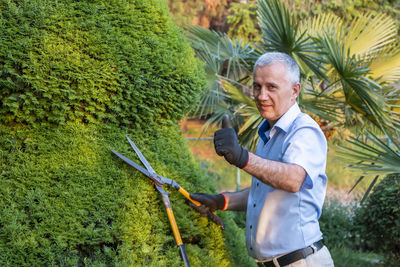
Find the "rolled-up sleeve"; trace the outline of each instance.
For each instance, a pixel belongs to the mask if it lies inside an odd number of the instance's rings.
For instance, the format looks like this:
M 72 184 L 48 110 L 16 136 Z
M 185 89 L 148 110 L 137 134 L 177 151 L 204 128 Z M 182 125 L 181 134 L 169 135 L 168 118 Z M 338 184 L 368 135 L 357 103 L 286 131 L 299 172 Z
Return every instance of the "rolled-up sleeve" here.
M 287 146 L 282 158 L 282 161 L 286 163 L 295 164 L 303 167 L 307 174 L 302 186 L 310 190 L 318 177 L 326 179 L 325 173 L 327 150 L 327 144 L 325 136 L 320 129 L 311 126 L 309 127 L 305 126 L 298 129 L 291 134 L 286 141 Z

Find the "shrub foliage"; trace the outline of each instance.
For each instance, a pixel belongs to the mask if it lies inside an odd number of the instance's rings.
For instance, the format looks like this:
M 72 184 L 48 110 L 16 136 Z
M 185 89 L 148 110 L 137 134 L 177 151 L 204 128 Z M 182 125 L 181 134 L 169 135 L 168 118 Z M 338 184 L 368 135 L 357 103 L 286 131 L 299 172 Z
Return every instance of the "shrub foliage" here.
M 366 201 L 356 213 L 355 221 L 359 228 L 360 236 L 362 237 L 364 246 L 375 251 L 379 251 L 396 258 L 397 262 L 400 260 L 400 207 L 399 203 L 400 195 L 400 174 L 389 174 L 375 187 L 373 192 Z
M 191 192 L 216 192 L 206 172 L 201 170 L 189 151 L 175 123 L 197 102 L 203 86 L 203 70 L 178 28 L 171 21 L 165 3 L 160 0 L 100 1 L 0 0 L 0 218 L 0 266 L 182 266 L 162 201 L 148 179 L 113 155 L 109 149 L 113 149 L 139 162 L 125 138 L 126 134 L 135 142 L 159 174 L 175 180 Z M 170 197 L 180 231 L 192 266 L 250 266 L 254 263 L 246 256 L 243 231 L 238 227 L 229 213 L 220 214 L 228 227 L 224 232 L 188 207 L 180 194 L 171 190 Z
M 155 0 L 141 1 L 79 1 L 65 0 L 61 1 L 39 0 L 11 1 L 1 0 L 0 5 L 0 29 L 1 35 L 0 58 L 0 96 L 2 100 L 0 107 L 0 120 L 4 123 L 20 122 L 32 124 L 46 122 L 61 124 L 68 121 L 98 122 L 140 126 L 153 121 L 177 120 L 193 106 L 202 87 L 202 76 L 201 67 L 177 27 L 172 24 L 163 2 Z
M 191 192 L 198 190 L 211 192 L 215 189 L 193 158 L 188 150 L 182 151 L 186 147 L 185 140 L 169 127 L 164 127 L 152 132 L 128 129 L 117 131 L 112 127 L 87 126 L 81 123 L 68 122 L 65 126 L 56 128 L 51 126 L 36 128 L 25 127 L 13 135 L 9 135 L 9 129 L 2 127 L 0 140 L 1 154 L 0 206 L 1 210 L 0 223 L 0 266 L 49 266 L 53 265 L 72 266 L 83 265 L 162 266 L 180 266 L 181 264 L 170 226 L 160 198 L 148 179 L 113 155 L 108 149 L 114 149 L 139 162 L 124 136 L 129 135 L 141 149 L 152 165 L 161 175 L 174 179 Z M 206 263 L 215 266 L 228 266 L 234 259 L 227 250 L 223 233 L 218 227 L 202 218 L 187 205 L 181 195 L 171 189 L 170 197 L 180 231 L 193 267 Z M 230 227 L 226 230 L 229 235 L 244 235 L 228 215 L 223 218 Z M 236 242 L 233 238 L 233 242 L 245 252 L 244 242 Z
M 354 206 L 347 206 L 337 201 L 333 201 L 329 202 L 325 202 L 323 207 L 323 211 L 321 216 L 319 220 L 320 227 L 323 234 L 323 239 L 324 243 L 328 248 L 339 247 L 352 247 L 354 244 L 353 229 L 354 231 L 353 212 Z

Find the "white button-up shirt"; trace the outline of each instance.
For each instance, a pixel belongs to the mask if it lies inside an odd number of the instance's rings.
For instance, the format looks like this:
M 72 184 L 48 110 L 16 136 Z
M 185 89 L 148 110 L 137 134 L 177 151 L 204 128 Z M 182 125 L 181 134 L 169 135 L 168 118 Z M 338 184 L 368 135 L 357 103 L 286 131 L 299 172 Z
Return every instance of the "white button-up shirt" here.
M 296 102 L 275 124 L 271 130 L 266 119 L 259 127 L 260 138 L 257 148 L 256 154 L 263 158 L 281 162 L 300 165 L 306 172 L 306 178 L 298 192 L 293 193 L 272 187 L 253 177 L 248 202 L 246 220 L 246 241 L 249 255 L 256 259 L 263 260 L 309 246 L 323 237 L 320 230 L 318 220 L 320 216 L 326 190 L 327 178 L 325 173 L 327 153 L 327 144 L 325 136 L 316 122 L 306 114 L 302 113 Z

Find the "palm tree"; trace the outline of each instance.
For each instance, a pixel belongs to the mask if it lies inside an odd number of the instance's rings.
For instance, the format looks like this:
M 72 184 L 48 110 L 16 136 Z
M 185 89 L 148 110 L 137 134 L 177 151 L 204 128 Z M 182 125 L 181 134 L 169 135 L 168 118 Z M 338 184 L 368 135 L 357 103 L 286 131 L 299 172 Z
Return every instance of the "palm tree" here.
M 285 5 L 278 0 L 258 1 L 258 20 L 262 33 L 263 41 L 258 43 L 244 43 L 230 39 L 227 35 L 209 31 L 199 27 L 188 27 L 187 31 L 200 57 L 204 59 L 208 70 L 213 70 L 211 77 L 215 83 L 202 102 L 202 113 L 216 111 L 221 115 L 226 107 L 232 112 L 244 118 L 235 121 L 247 121 L 238 125 L 244 144 L 255 144 L 249 139 L 252 135 L 248 132 L 255 129 L 257 110 L 244 108 L 245 103 L 240 103 L 240 99 L 246 99 L 243 95 L 238 98 L 238 92 L 228 98 L 226 92 L 233 91 L 232 86 L 240 86 L 244 93 L 250 92 L 252 66 L 259 55 L 268 51 L 280 51 L 291 55 L 298 63 L 303 79 L 303 90 L 299 99 L 300 105 L 309 112 L 332 121 L 336 121 L 339 126 L 378 127 L 389 124 L 400 125 L 399 114 L 392 110 L 395 99 L 399 99 L 399 93 L 389 85 L 400 78 L 400 58 L 399 47 L 396 41 L 396 30 L 394 21 L 385 15 L 360 14 L 355 21 L 347 22 L 332 14 L 323 14 L 305 21 L 297 22 L 294 14 L 290 14 Z M 234 80 L 229 89 L 225 81 L 223 89 L 217 79 Z M 219 115 L 212 117 L 212 121 L 219 119 Z
M 279 51 L 291 55 L 299 65 L 302 78 L 302 90 L 298 100 L 303 110 L 334 123 L 337 128 L 349 129 L 352 134 L 357 136 L 361 128 L 380 135 L 385 128 L 400 127 L 400 114 L 397 109 L 400 97 L 400 92 L 391 85 L 400 78 L 400 48 L 396 38 L 397 34 L 395 23 L 391 18 L 382 14 L 375 15 L 371 13 L 359 14 L 355 20 L 348 22 L 332 14 L 327 13 L 312 17 L 307 20 L 297 21 L 295 14 L 291 14 L 280 0 L 260 0 L 257 4 L 258 23 L 262 33 L 262 41 L 255 43 L 244 43 L 230 39 L 227 35 L 196 27 L 187 27 L 187 33 L 195 49 L 201 58 L 206 58 L 206 69 L 215 71 L 210 76 L 214 82 L 200 107 L 209 107 L 201 111 L 214 111 L 209 123 L 216 123 L 222 114 L 229 113 L 234 118 L 235 126 L 239 132 L 239 139 L 244 146 L 251 149 L 255 147 L 257 137 L 254 133 L 261 118 L 251 99 L 251 76 L 254 63 L 258 56 L 268 51 Z

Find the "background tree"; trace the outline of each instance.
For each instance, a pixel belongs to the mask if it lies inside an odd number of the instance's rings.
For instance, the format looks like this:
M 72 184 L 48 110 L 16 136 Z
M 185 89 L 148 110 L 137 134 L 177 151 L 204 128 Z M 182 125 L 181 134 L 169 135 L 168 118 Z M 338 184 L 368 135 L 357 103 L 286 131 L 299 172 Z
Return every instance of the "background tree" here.
M 400 0 L 381 0 L 377 1 L 371 0 L 348 0 L 344 1 L 326 0 L 313 1 L 311 0 L 296 0 L 292 1 L 284 0 L 283 1 L 293 13 L 294 12 L 299 19 L 305 19 L 311 16 L 319 15 L 327 12 L 335 14 L 346 21 L 351 21 L 361 13 L 370 12 L 387 14 L 396 21 L 397 30 L 400 30 Z
M 166 0 L 167 3 L 176 23 L 181 26 L 188 25 L 199 25 L 203 27 L 208 28 L 214 29 L 220 31 L 226 31 L 228 26 L 225 22 L 227 14 L 226 10 L 233 1 L 231 0 L 216 0 L 212 1 L 208 0 L 202 0 L 198 1 L 194 0 Z
M 227 22 L 230 26 L 229 25 L 228 35 L 232 38 L 238 39 L 242 40 L 246 42 L 253 41 L 261 41 L 261 38 L 259 28 L 257 24 L 257 5 L 255 0 L 245 1 L 244 4 L 242 0 L 240 3 L 232 3 L 228 11 Z

